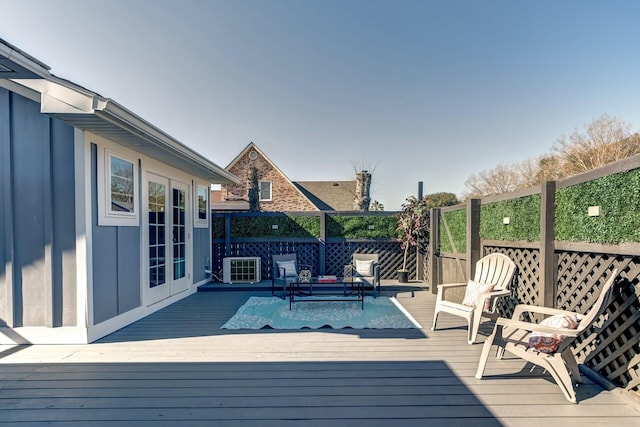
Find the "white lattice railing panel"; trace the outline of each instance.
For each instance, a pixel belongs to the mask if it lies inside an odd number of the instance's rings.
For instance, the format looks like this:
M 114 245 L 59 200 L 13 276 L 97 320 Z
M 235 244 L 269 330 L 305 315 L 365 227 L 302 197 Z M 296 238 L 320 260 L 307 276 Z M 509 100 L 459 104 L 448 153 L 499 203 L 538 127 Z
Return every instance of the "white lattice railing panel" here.
M 503 253 L 512 259 L 517 267 L 515 281 L 511 298 L 509 299 L 503 299 L 499 307 L 500 314 L 505 317 L 510 317 L 514 309 L 517 304 L 530 304 L 534 305 L 538 303 L 539 297 L 538 286 L 539 288 L 540 250 L 533 248 L 523 248 L 497 247 L 485 246 L 485 254 L 494 253 Z

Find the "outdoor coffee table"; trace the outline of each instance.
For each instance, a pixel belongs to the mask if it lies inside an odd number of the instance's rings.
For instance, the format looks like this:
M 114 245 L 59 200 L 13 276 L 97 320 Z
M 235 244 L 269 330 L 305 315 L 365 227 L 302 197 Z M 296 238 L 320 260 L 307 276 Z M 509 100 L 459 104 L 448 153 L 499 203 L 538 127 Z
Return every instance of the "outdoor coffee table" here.
M 290 283 L 289 290 L 289 295 L 290 311 L 294 302 L 314 302 L 353 301 L 360 302 L 364 311 L 364 282 L 358 278 L 348 278 L 345 281 L 344 278 L 338 277 L 335 282 L 319 281 L 317 277 L 313 277 L 308 281 L 297 281 Z M 302 299 L 299 297 L 320 296 L 324 296 L 327 295 L 331 298 L 315 299 Z

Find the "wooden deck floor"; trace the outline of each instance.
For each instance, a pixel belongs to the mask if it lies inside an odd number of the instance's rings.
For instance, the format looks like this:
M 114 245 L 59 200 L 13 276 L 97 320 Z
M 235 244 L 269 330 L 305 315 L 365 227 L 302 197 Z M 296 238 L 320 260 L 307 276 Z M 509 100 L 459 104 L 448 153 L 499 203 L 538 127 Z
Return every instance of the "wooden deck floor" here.
M 430 331 L 434 296 L 418 288 L 413 294 L 407 289 L 396 294 L 399 301 L 423 326 L 423 330 L 380 330 L 230 331 L 219 329 L 251 295 L 267 295 L 264 291 L 223 291 L 198 293 L 90 345 L 0 347 L 0 424 L 22 425 L 50 424 L 88 426 L 188 425 L 227 426 L 533 426 L 640 426 L 640 413 L 618 397 L 591 382 L 578 386 L 579 405 L 568 403 L 551 378 L 517 360 L 489 361 L 486 379 L 474 379 L 481 345 L 466 345 L 464 321 L 442 313 L 442 331 Z

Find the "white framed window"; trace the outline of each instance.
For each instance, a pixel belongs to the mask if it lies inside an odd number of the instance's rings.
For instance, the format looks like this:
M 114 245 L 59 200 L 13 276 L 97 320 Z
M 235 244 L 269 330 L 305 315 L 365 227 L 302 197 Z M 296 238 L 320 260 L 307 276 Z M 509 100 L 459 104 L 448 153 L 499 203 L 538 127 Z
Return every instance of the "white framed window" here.
M 194 207 L 194 227 L 199 228 L 208 228 L 209 209 L 209 205 L 210 193 L 209 187 L 199 184 L 195 184 L 196 197 L 194 197 L 195 206 Z
M 100 226 L 139 226 L 139 209 L 138 202 L 139 196 L 138 167 L 138 159 L 110 149 L 98 147 L 98 190 L 99 216 L 98 220 Z
M 262 201 L 271 201 L 272 199 L 272 185 L 271 181 L 259 181 L 259 200 Z

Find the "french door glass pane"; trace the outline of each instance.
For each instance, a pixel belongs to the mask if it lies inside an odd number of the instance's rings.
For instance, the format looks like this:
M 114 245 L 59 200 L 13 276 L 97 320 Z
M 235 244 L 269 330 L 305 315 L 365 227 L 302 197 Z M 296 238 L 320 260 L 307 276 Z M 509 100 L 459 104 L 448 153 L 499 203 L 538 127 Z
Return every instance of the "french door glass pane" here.
M 165 243 L 164 237 L 166 224 L 165 221 L 165 185 L 149 181 L 148 186 L 149 228 L 149 287 L 153 288 L 166 283 Z
M 173 250 L 174 258 L 173 265 L 174 267 L 173 272 L 174 280 L 178 280 L 186 276 L 185 265 L 186 233 L 185 222 L 186 212 L 185 191 L 178 189 L 173 189 L 172 205 L 173 215 Z

